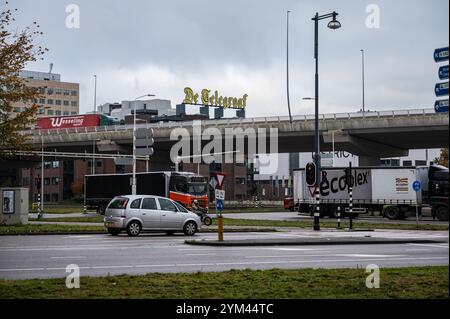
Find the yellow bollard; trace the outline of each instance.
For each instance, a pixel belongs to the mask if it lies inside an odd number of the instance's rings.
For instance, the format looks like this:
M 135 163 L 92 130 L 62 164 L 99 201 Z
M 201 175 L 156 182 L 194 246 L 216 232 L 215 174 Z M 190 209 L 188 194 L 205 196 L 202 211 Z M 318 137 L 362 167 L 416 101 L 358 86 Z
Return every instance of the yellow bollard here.
M 218 233 L 218 239 L 219 241 L 223 241 L 223 216 L 219 216 L 217 217 Z

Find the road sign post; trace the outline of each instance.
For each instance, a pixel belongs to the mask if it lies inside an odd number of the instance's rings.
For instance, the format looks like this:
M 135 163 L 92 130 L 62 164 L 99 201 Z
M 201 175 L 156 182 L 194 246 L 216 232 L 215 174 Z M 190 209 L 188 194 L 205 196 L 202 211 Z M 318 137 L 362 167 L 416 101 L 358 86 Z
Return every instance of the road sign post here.
M 226 174 L 219 172 L 214 175 L 215 181 L 215 182 L 211 181 L 210 184 L 218 187 L 215 191 L 215 196 L 216 206 L 215 204 L 217 220 L 218 234 L 218 241 L 223 241 L 224 239 L 224 222 L 222 214 L 222 212 L 224 208 L 225 192 L 222 188 L 223 187 L 226 176 Z
M 413 189 L 416 193 L 416 224 L 417 230 L 419 227 L 419 221 L 418 204 L 418 194 L 421 189 L 421 185 L 420 181 L 417 181 L 417 180 L 413 182 L 412 187 Z

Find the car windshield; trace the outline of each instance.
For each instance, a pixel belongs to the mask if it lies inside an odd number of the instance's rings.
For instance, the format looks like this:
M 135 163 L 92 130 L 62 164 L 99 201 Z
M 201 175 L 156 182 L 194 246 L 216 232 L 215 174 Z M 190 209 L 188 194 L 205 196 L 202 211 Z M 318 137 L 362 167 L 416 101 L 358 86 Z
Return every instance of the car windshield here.
M 119 198 L 114 198 L 110 203 L 108 207 L 108 208 L 115 209 L 125 209 L 128 201 L 128 198 L 124 197 L 117 197 Z
M 206 184 L 201 183 L 190 183 L 188 187 L 188 193 L 194 195 L 205 195 L 206 193 Z
M 188 213 L 189 211 L 184 207 L 178 203 L 176 202 L 173 203 L 177 206 L 177 207 L 180 212 Z

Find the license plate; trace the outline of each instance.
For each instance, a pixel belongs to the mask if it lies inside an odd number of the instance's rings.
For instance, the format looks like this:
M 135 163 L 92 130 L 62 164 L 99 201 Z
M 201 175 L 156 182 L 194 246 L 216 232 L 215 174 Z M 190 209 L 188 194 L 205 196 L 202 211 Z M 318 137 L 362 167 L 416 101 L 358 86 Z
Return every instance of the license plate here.
M 115 225 L 115 223 L 111 222 L 107 222 L 106 225 L 108 227 L 114 227 Z

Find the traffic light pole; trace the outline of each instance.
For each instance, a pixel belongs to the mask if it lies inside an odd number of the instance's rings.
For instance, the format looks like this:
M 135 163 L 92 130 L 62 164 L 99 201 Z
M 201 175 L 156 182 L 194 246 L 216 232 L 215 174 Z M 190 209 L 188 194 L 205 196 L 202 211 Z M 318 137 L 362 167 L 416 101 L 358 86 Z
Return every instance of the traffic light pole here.
M 315 69 L 315 155 L 314 157 L 316 173 L 315 203 L 314 220 L 314 230 L 319 232 L 320 228 L 320 185 L 321 181 L 320 170 L 321 172 L 320 166 L 321 162 L 320 157 L 320 146 L 319 141 L 320 137 L 319 132 L 319 85 L 318 62 L 318 25 L 319 17 L 317 13 L 314 20 L 314 30 L 315 34 L 314 39 L 314 47 Z

